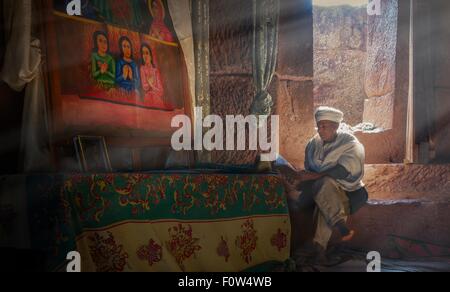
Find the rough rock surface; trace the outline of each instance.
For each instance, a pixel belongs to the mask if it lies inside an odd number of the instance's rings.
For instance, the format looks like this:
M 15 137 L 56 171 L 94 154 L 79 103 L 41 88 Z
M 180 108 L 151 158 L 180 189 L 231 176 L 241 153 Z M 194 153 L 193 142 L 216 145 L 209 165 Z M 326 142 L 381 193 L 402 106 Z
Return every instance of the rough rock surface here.
M 440 201 L 450 202 L 450 165 L 412 165 L 397 164 L 395 165 L 370 165 L 366 166 L 365 182 L 370 194 L 370 198 L 376 200 L 408 200 L 431 201 L 435 202 Z
M 366 97 L 364 89 L 364 73 L 366 69 L 367 13 L 365 8 L 347 6 L 327 7 L 314 6 L 314 97 L 316 106 L 323 105 L 338 107 L 346 113 L 346 122 L 353 125 L 361 123 L 363 119 L 364 101 Z
M 365 100 L 364 107 L 363 121 L 366 123 L 372 123 L 377 127 L 386 130 L 393 128 L 394 102 L 394 98 L 395 98 L 393 93 L 389 93 L 383 96 L 377 97 L 373 97 Z
M 396 79 L 396 58 L 398 18 L 398 4 L 396 0 L 394 1 L 383 1 L 383 13 L 379 16 L 368 16 L 367 49 L 367 57 L 365 75 L 365 92 L 369 100 L 365 102 L 364 113 L 364 122 L 369 122 L 373 123 L 377 126 L 387 129 L 392 129 L 393 121 L 394 106 L 393 101 L 395 93 Z
M 252 74 L 252 53 L 253 31 L 252 4 L 250 1 L 229 0 L 230 1 L 212 0 L 210 4 L 210 60 L 211 108 L 212 114 L 220 115 L 223 119 L 227 115 L 248 115 L 255 92 Z M 214 151 L 212 154 L 212 162 L 223 164 L 244 164 L 253 163 L 256 156 L 256 152 L 246 151 Z
M 243 115 L 245 116 L 249 114 L 254 94 L 253 77 L 225 76 L 211 76 L 211 102 L 213 113 L 220 116 L 225 120 L 226 115 Z M 212 161 L 216 163 L 225 164 L 246 164 L 253 163 L 257 153 L 250 151 L 214 151 L 212 155 Z M 224 131 L 224 142 L 225 138 L 226 133 Z
M 364 74 L 365 52 L 356 50 L 321 50 L 315 52 L 315 68 L 314 97 L 316 106 L 324 105 L 331 106 L 338 108 L 345 113 L 345 120 L 348 124 L 355 125 L 363 122 L 364 102 L 366 98 L 363 86 L 364 82 Z
M 370 164 L 403 163 L 405 158 L 404 151 L 405 147 L 403 143 L 398 143 L 402 138 L 402 132 L 398 130 L 389 130 L 383 132 L 374 134 L 361 132 L 356 133 L 356 136 L 359 140 L 365 147 L 366 155 L 366 163 Z
M 303 168 L 304 162 L 304 150 L 309 140 L 315 133 L 314 126 L 313 113 L 314 109 L 312 91 L 313 83 L 310 81 L 299 82 L 295 81 L 279 81 L 277 87 L 278 87 L 276 112 L 280 117 L 280 153 L 291 163 L 296 167 Z
M 286 76 L 313 76 L 313 60 L 312 56 L 313 48 L 313 21 L 311 0 L 282 0 L 280 3 L 280 16 L 279 39 L 279 49 L 278 56 L 277 73 Z
M 366 93 L 369 98 L 373 97 L 382 96 L 393 92 L 395 88 L 395 70 L 397 35 L 398 3 L 395 1 L 383 1 L 383 13 L 379 16 L 368 16 L 367 46 L 366 81 L 365 85 Z
M 313 115 L 314 109 L 313 84 L 313 20 L 311 0 L 282 0 L 281 4 L 280 29 L 279 42 L 280 46 L 276 76 L 272 85 L 275 101 L 274 113 L 280 116 L 280 153 L 297 167 L 303 167 L 305 145 L 314 133 L 314 119 Z
M 252 74 L 252 57 L 253 35 L 252 1 L 229 0 L 225 1 L 221 0 L 210 0 L 210 67 L 211 73 L 234 74 L 238 75 L 243 73 Z

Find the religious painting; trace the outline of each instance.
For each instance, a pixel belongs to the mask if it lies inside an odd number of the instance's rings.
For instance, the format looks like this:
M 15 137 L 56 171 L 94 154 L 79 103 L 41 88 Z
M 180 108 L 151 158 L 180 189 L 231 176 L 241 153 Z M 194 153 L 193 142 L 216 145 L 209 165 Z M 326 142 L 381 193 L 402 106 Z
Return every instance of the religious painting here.
M 172 32 L 168 28 L 165 21 L 166 17 L 165 16 L 165 9 L 163 5 L 161 0 L 150 0 L 147 1 L 151 15 L 152 15 L 153 19 L 150 29 L 150 35 L 158 39 L 169 42 L 174 42 L 174 36 Z
M 93 50 L 91 54 L 91 67 L 90 71 L 92 83 L 81 94 L 81 98 L 86 98 L 99 99 L 121 104 L 139 106 L 156 109 L 167 110 L 175 109 L 169 100 L 164 99 L 165 92 L 163 82 L 157 61 L 154 57 L 157 53 L 148 43 L 142 42 L 139 34 L 111 26 L 108 26 L 107 32 L 101 31 L 96 31 L 93 36 Z
M 173 43 L 177 42 L 175 32 L 168 11 L 167 2 L 162 0 L 82 0 L 82 16 L 87 19 L 109 24 L 150 35 L 159 40 Z M 55 10 L 65 14 L 67 5 L 71 0 L 55 1 Z
M 166 0 L 82 0 L 82 16 L 69 16 L 66 12 L 66 5 L 71 1 L 63 0 L 53 0 L 53 11 L 55 42 L 54 47 L 56 51 L 53 55 L 56 59 L 56 70 L 59 83 L 60 98 L 55 104 L 61 105 L 63 124 L 72 127 L 79 125 L 99 127 L 113 130 L 118 128 L 148 131 L 169 131 L 172 117 L 179 114 L 185 114 L 187 110 L 186 105 L 190 99 L 187 83 L 186 68 L 182 51 L 173 26 Z

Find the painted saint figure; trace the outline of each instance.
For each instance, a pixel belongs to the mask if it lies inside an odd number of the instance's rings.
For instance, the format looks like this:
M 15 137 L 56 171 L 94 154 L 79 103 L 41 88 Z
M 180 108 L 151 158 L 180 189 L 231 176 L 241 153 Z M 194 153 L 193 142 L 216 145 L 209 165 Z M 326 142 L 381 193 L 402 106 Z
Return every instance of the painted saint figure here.
M 148 4 L 150 12 L 153 18 L 153 21 L 150 30 L 150 35 L 155 38 L 165 41 L 170 42 L 175 42 L 173 35 L 167 27 L 164 21 L 165 17 L 165 9 L 163 4 L 161 0 L 148 0 Z
M 114 88 L 115 82 L 115 62 L 113 58 L 109 53 L 109 42 L 106 33 L 98 31 L 94 33 L 93 39 L 94 47 L 91 57 L 91 65 L 92 75 L 93 79 L 97 81 L 98 85 L 106 89 Z
M 143 100 L 146 102 L 150 102 L 156 107 L 164 107 L 163 94 L 164 96 L 164 90 L 159 69 L 156 67 L 155 62 L 151 48 L 147 44 L 143 44 L 141 48 L 142 64 L 140 70 L 140 74 L 143 92 Z
M 139 88 L 140 82 L 139 72 L 138 71 L 137 66 L 133 59 L 133 50 L 131 41 L 128 37 L 122 36 L 119 41 L 119 46 L 121 53 L 120 59 L 117 61 L 116 72 L 116 82 L 119 87 L 127 91 L 131 92 L 136 90 Z

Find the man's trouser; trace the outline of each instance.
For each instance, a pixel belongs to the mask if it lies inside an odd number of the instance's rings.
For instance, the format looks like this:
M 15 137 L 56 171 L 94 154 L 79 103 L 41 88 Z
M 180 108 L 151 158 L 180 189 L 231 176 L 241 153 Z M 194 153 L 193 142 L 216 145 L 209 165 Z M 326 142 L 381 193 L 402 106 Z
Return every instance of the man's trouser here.
M 301 187 L 302 192 L 299 198 L 299 202 L 298 206 L 302 209 L 315 206 L 315 215 L 316 229 L 313 241 L 321 245 L 325 249 L 326 249 L 333 232 L 333 227 L 339 222 L 343 220 L 346 221 L 350 213 L 350 204 L 347 194 L 333 178 L 325 177 L 317 181 L 307 183 Z

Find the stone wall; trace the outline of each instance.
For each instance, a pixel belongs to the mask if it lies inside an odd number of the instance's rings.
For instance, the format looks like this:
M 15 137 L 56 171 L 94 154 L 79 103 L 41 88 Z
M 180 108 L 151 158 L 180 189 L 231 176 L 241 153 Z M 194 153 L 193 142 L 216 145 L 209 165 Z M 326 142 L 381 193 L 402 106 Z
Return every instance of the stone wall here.
M 365 169 L 365 177 L 364 181 L 370 194 L 370 199 L 377 200 L 389 200 L 393 201 L 404 200 L 414 200 L 424 202 L 437 202 L 439 201 L 450 202 L 450 165 L 431 165 L 399 164 L 381 165 L 367 165 Z
M 409 82 L 409 38 L 410 24 L 409 3 L 404 1 L 386 0 L 382 2 L 383 11 L 386 15 L 368 17 L 368 53 L 365 85 L 368 98 L 364 106 L 364 121 L 373 123 L 386 129 L 384 132 L 376 134 L 364 133 L 358 133 L 357 136 L 366 148 L 366 163 L 372 164 L 393 163 L 403 163 L 405 158 L 407 109 Z M 392 15 L 387 20 L 387 15 Z M 389 31 L 395 27 L 395 31 Z M 383 22 L 386 28 L 383 28 Z
M 314 110 L 313 83 L 313 28 L 312 5 L 311 0 L 282 0 L 281 4 L 279 52 L 278 66 L 276 72 L 277 76 L 274 86 L 276 89 L 276 106 L 275 113 L 280 115 L 280 151 L 282 155 L 297 167 L 303 167 L 304 161 L 304 150 L 308 141 L 315 134 L 313 114 Z
M 367 57 L 365 75 L 365 91 L 368 98 L 365 102 L 364 109 L 364 122 L 369 122 L 384 129 L 393 129 L 393 124 L 394 106 L 396 79 L 396 57 L 398 18 L 398 6 L 397 1 L 384 1 L 383 9 L 380 16 L 368 16 L 367 49 Z
M 327 105 L 339 108 L 345 112 L 347 123 L 353 125 L 363 122 L 364 102 L 366 96 L 364 88 L 367 52 L 367 13 L 365 7 L 340 6 L 326 7 L 314 6 L 313 14 L 314 18 L 314 93 L 315 105 Z
M 211 105 L 211 113 L 219 115 L 223 118 L 227 115 L 246 115 L 250 114 L 250 108 L 255 92 L 252 74 L 252 52 L 253 30 L 252 1 L 229 0 L 225 1 L 221 0 L 210 0 L 210 67 Z M 215 151 L 212 155 L 212 161 L 216 163 L 231 164 L 244 164 L 253 163 L 257 154 L 250 151 Z

